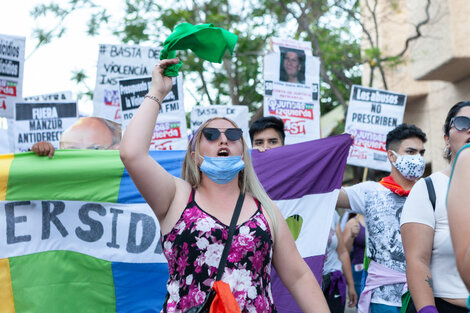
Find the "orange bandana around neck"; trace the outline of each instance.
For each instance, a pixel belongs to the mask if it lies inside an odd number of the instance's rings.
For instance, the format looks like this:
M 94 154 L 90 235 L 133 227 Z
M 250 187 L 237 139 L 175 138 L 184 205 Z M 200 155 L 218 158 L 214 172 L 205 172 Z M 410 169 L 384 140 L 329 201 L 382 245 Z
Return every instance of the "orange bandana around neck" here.
M 400 196 L 408 196 L 410 192 L 410 190 L 404 190 L 401 186 L 396 183 L 391 175 L 388 176 L 383 178 L 379 183 L 390 190 L 394 193 Z

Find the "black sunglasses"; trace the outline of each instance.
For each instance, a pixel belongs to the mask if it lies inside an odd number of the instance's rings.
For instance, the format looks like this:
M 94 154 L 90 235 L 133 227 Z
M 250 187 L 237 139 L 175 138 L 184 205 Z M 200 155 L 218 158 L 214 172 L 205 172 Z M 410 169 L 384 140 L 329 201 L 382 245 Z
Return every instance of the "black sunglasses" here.
M 451 125 L 453 124 L 455 128 L 459 131 L 466 131 L 470 129 L 470 118 L 465 116 L 456 116 L 458 117 L 453 117 L 451 120 Z
M 243 131 L 239 128 L 228 128 L 224 131 L 221 132 L 220 129 L 207 127 L 202 130 L 202 132 L 206 139 L 210 141 L 214 141 L 218 139 L 221 133 L 224 133 L 228 140 L 232 141 L 236 141 L 240 139 L 242 137 Z

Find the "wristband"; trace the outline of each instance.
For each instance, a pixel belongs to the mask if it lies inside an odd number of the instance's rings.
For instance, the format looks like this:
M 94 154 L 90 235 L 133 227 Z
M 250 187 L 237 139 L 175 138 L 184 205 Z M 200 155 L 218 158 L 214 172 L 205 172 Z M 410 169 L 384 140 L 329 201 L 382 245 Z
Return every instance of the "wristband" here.
M 417 312 L 419 313 L 438 313 L 438 311 L 436 307 L 432 305 L 427 305 L 429 306 L 426 306 L 422 308 Z
M 161 109 L 161 104 L 160 100 L 156 97 L 152 95 L 148 94 L 146 94 L 144 98 L 148 98 L 158 103 L 158 104 Z

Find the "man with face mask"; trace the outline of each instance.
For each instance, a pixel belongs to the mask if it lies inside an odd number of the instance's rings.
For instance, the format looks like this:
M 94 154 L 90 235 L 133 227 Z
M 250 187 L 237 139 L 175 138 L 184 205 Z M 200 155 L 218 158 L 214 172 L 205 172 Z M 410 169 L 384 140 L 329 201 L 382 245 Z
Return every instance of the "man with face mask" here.
M 378 182 L 367 181 L 350 187 L 342 188 L 337 203 L 337 208 L 349 208 L 354 212 L 364 215 L 366 225 L 367 249 L 367 257 L 371 260 L 368 270 L 368 276 L 364 290 L 361 294 L 358 309 L 358 313 L 400 312 L 401 306 L 401 298 L 406 280 L 406 266 L 400 231 L 400 221 L 402 209 L 410 190 L 418 178 L 424 174 L 425 162 L 423 157 L 425 150 L 426 135 L 422 130 L 413 125 L 401 124 L 387 134 L 386 145 L 388 159 L 392 165 L 391 174 Z

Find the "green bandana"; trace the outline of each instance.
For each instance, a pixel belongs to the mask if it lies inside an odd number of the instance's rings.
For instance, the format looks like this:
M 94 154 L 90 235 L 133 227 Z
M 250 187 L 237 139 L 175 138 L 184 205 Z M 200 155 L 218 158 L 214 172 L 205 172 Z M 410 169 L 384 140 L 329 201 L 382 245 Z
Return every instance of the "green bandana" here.
M 211 62 L 221 63 L 226 50 L 229 50 L 232 55 L 238 36 L 222 28 L 216 27 L 212 24 L 206 24 L 194 25 L 187 23 L 182 23 L 175 27 L 174 31 L 170 35 L 165 41 L 163 45 L 163 50 L 161 51 L 160 60 L 165 59 L 176 58 L 176 50 L 180 50 L 191 49 L 198 57 Z M 181 61 L 177 64 L 171 65 L 166 68 L 164 74 L 171 77 L 178 76 L 178 70 L 183 65 Z

